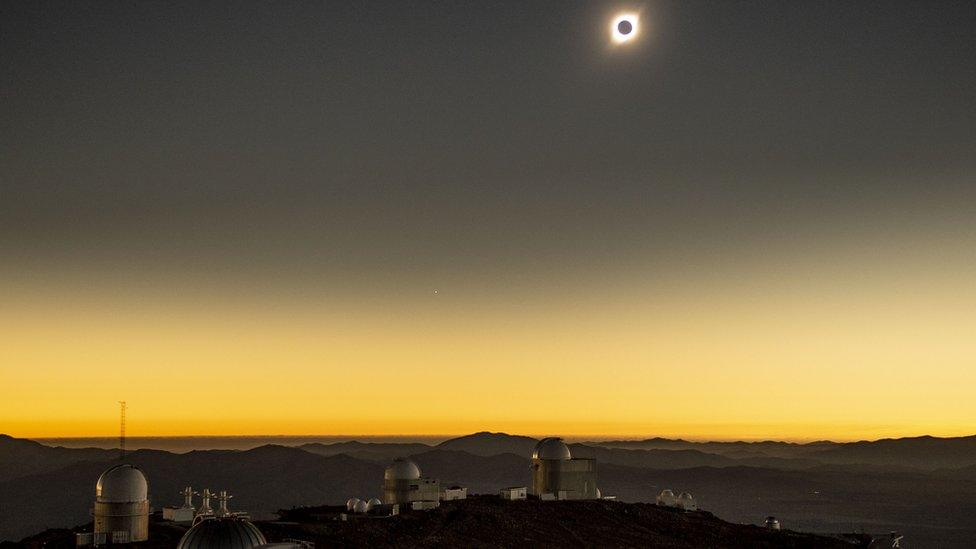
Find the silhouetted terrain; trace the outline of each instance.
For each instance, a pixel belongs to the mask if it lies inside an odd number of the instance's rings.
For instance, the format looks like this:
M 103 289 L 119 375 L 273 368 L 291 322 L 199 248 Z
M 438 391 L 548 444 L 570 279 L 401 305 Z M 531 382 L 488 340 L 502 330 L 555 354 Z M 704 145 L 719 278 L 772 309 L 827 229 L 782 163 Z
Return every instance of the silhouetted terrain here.
M 75 462 L 86 460 L 108 460 L 117 457 L 119 451 L 94 448 L 74 449 L 46 446 L 30 440 L 14 438 L 0 433 L 0 481 L 58 469 Z
M 537 442 L 535 438 L 499 433 L 481 432 L 445 441 L 438 445 L 438 449 L 463 451 L 475 455 L 488 456 L 509 453 L 529 457 Z
M 344 442 L 327 444 L 317 443 L 311 443 L 298 446 L 299 448 L 315 454 L 327 456 L 343 454 L 360 459 L 375 461 L 387 461 L 397 457 L 428 451 L 433 447 L 418 443 L 365 443 L 354 441 Z
M 574 455 L 597 457 L 601 491 L 629 502 L 652 502 L 662 488 L 693 492 L 704 509 L 727 521 L 758 524 L 769 513 L 780 518 L 785 527 L 796 530 L 827 533 L 863 530 L 875 533 L 898 529 L 907 535 L 912 547 L 971 547 L 976 537 L 976 466 L 946 467 L 931 471 L 894 464 L 900 441 L 880 441 L 877 451 L 869 444 L 844 445 L 824 442 L 799 450 L 806 457 L 771 457 L 785 448 L 782 443 L 763 443 L 739 458 L 697 450 L 639 450 L 602 447 L 598 444 L 572 445 Z M 196 451 L 183 454 L 145 450 L 130 453 L 125 460 L 142 468 L 148 477 L 154 507 L 179 503 L 181 487 L 226 489 L 235 495 L 231 507 L 251 511 L 258 519 L 295 506 L 342 504 L 347 498 L 380 496 L 384 462 L 393 455 L 412 455 L 426 475 L 438 478 L 445 484 L 462 484 L 472 493 L 494 493 L 503 486 L 529 484 L 532 438 L 481 433 L 432 447 L 421 444 L 346 444 L 342 446 L 360 457 L 342 454 L 320 455 L 315 451 L 333 452 L 335 444 L 300 447 L 265 446 L 245 451 Z M 18 539 L 42 530 L 88 522 L 97 478 L 116 458 L 116 452 L 57 449 L 7 437 L 0 439 L 0 456 L 6 480 L 0 482 L 0 539 Z M 904 442 L 908 455 L 917 455 L 919 445 L 928 447 L 935 463 L 961 463 L 968 458 L 957 450 L 972 441 L 967 439 L 908 439 Z M 831 464 L 842 452 L 868 461 L 848 464 Z M 839 450 L 824 461 L 812 459 L 827 448 Z M 29 456 L 38 462 L 20 464 L 17 456 Z M 758 460 L 772 460 L 762 467 L 747 465 Z M 736 443 L 721 443 L 726 450 Z M 815 466 L 798 466 L 812 461 Z
M 536 500 L 506 501 L 494 496 L 476 496 L 466 500 L 446 502 L 438 510 L 408 513 L 395 517 L 373 518 L 358 516 L 347 522 L 330 520 L 343 509 L 334 507 L 303 508 L 283 513 L 280 521 L 255 523 L 270 542 L 291 538 L 315 542 L 316 547 L 556 547 L 771 548 L 849 549 L 866 546 L 868 540 L 863 537 L 838 538 L 786 531 L 772 531 L 752 526 L 729 524 L 706 512 L 684 512 L 648 504 L 630 504 L 608 501 L 540 502 Z M 171 549 L 177 542 L 185 527 L 153 521 L 150 527 L 150 540 L 140 547 Z M 23 541 L 55 548 L 73 548 L 72 532 L 63 530 L 46 532 Z
M 816 464 L 867 464 L 921 469 L 956 468 L 976 465 L 976 435 L 965 437 L 941 438 L 928 436 L 843 443 L 824 441 L 802 444 L 773 441 L 753 442 L 694 442 L 657 438 L 640 441 L 607 441 L 586 443 L 587 445 L 614 448 L 644 450 L 693 450 L 726 456 L 735 459 L 744 459 L 762 457 L 797 459 Z

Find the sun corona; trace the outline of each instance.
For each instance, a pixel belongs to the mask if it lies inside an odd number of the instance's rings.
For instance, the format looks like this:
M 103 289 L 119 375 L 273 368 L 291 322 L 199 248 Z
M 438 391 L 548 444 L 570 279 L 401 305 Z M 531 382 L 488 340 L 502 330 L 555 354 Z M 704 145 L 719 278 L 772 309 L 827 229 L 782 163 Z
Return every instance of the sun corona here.
M 639 35 L 639 18 L 637 14 L 631 13 L 623 13 L 614 17 L 610 26 L 611 37 L 614 43 L 620 44 L 632 41 Z

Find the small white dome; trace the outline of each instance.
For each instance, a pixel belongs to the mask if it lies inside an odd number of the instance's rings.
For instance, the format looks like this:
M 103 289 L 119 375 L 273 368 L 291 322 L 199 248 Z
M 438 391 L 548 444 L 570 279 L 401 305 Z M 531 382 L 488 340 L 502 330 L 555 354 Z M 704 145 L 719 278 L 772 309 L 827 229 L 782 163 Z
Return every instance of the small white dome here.
M 99 478 L 96 485 L 96 501 L 107 503 L 117 503 L 140 502 L 148 500 L 148 485 L 145 475 L 136 466 L 125 464 L 119 464 L 105 471 Z
M 353 512 L 358 513 L 366 513 L 368 510 L 368 505 L 366 501 L 358 500 L 354 507 Z
M 658 495 L 656 500 L 658 505 L 670 506 L 674 506 L 676 504 L 677 500 L 672 490 L 668 489 L 665 489 Z
M 421 478 L 421 472 L 418 466 L 412 460 L 397 458 L 385 469 L 384 478 L 387 480 L 415 480 Z
M 382 503 L 379 499 L 374 497 L 374 498 L 369 499 L 367 503 L 367 511 L 371 510 L 378 507 L 382 505 Z
M 536 445 L 532 456 L 534 459 L 557 460 L 568 460 L 572 459 L 571 453 L 569 447 L 565 444 L 561 438 L 555 437 L 550 437 L 541 439 Z
M 353 511 L 355 507 L 355 506 L 360 500 L 357 498 L 350 498 L 346 503 L 346 507 L 348 511 Z
M 686 492 L 682 492 L 677 499 L 677 506 L 685 510 L 692 511 L 697 509 L 697 504 L 694 498 L 690 493 Z

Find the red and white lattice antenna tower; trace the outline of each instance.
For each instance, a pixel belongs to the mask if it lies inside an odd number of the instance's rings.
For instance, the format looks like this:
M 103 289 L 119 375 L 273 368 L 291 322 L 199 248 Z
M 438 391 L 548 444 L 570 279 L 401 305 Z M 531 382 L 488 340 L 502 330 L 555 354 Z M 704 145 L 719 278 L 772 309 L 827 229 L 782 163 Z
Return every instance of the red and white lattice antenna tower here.
M 126 448 L 125 422 L 126 423 L 126 401 L 119 401 L 120 407 L 120 436 L 119 441 L 120 459 L 124 459 Z

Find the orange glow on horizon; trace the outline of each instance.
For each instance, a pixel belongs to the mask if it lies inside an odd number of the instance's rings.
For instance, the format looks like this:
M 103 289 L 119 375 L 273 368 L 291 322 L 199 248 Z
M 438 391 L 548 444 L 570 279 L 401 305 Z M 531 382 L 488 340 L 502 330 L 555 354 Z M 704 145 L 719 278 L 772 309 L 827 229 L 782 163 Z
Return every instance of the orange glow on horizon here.
M 767 267 L 738 275 L 726 269 L 722 278 L 678 276 L 649 284 L 638 279 L 596 280 L 591 286 L 522 293 L 500 302 L 459 284 L 443 284 L 437 297 L 427 292 L 397 299 L 307 294 L 295 299 L 262 293 L 239 294 L 210 289 L 206 297 L 98 287 L 58 294 L 45 287 L 7 285 L 0 320 L 0 362 L 6 397 L 0 403 L 0 431 L 23 437 L 113 436 L 117 431 L 117 400 L 129 403 L 128 430 L 131 436 L 194 435 L 392 435 L 396 434 L 457 435 L 486 430 L 532 435 L 557 434 L 571 438 L 656 436 L 725 439 L 848 440 L 920 435 L 970 435 L 976 422 L 972 336 L 976 331 L 976 293 L 968 264 L 934 273 L 925 269 L 936 263 L 920 256 L 887 261 L 884 276 L 867 276 L 846 263 L 810 260 L 811 269 L 791 265 L 792 278 Z

